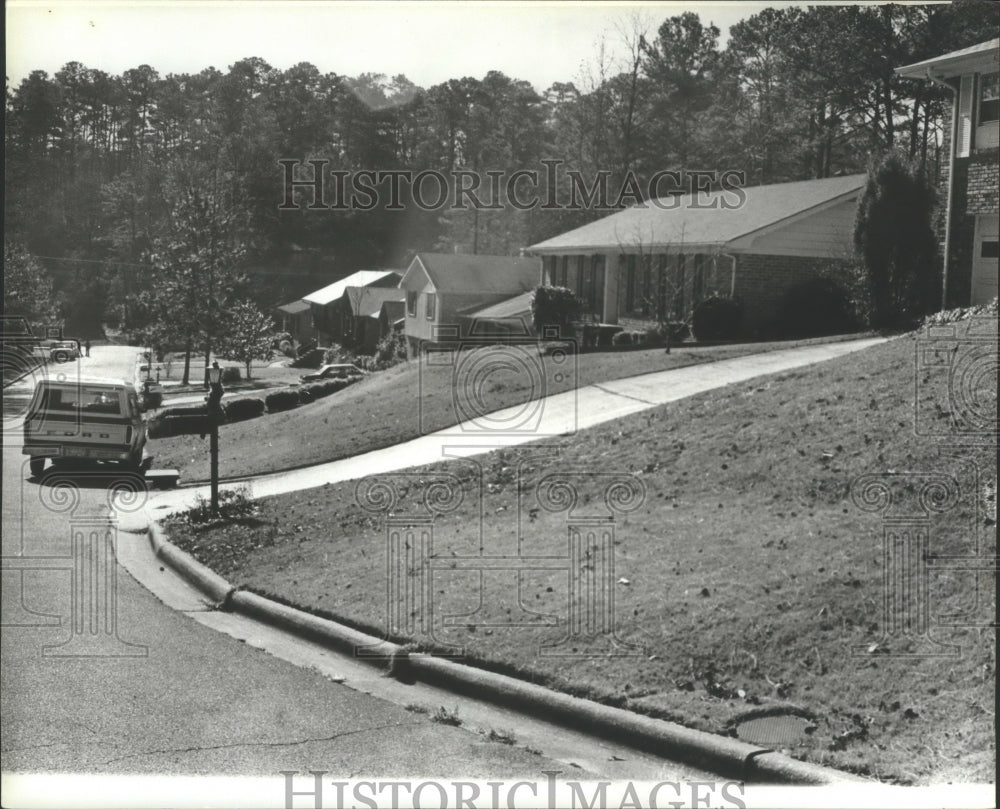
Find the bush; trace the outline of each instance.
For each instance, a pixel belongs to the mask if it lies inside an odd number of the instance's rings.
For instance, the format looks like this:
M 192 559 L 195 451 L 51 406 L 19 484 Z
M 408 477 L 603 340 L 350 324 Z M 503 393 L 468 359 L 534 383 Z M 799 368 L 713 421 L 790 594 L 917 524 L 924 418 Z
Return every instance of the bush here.
M 246 420 L 258 417 L 264 414 L 265 410 L 265 405 L 264 400 L 257 398 L 240 398 L 227 401 L 224 405 L 225 416 L 227 422 L 234 422 Z
M 694 337 L 697 341 L 707 341 L 730 340 L 736 338 L 739 334 L 743 311 L 742 303 L 736 299 L 716 296 L 712 296 L 700 302 L 695 308 L 692 317 L 691 330 Z
M 292 409 L 298 406 L 300 401 L 298 391 L 290 388 L 269 393 L 265 398 L 265 403 L 269 413 L 274 413 Z
M 161 413 L 147 423 L 147 436 L 151 439 L 157 439 L 168 438 L 180 435 L 195 434 L 200 434 L 206 431 L 208 427 L 207 414 L 203 412 L 199 415 L 177 415 L 166 417 Z
M 227 383 L 238 382 L 242 379 L 240 368 L 236 366 L 228 366 L 223 368 L 222 369 L 222 382 L 223 384 Z
M 157 419 L 180 416 L 202 416 L 207 413 L 207 409 L 206 405 L 196 405 L 192 406 L 179 406 L 163 408 L 156 416 Z
M 570 290 L 564 287 L 550 286 L 537 286 L 531 298 L 531 308 L 533 323 L 537 333 L 541 336 L 546 327 L 558 327 L 562 338 L 568 335 L 570 325 L 573 321 L 578 320 L 583 309 L 583 304 Z
M 784 338 L 803 338 L 848 333 L 857 330 L 858 324 L 848 291 L 838 282 L 828 277 L 813 277 L 801 281 L 788 288 L 780 299 L 772 331 L 776 336 Z
M 196 494 L 195 505 L 188 509 L 177 514 L 173 519 L 191 525 L 203 525 L 218 521 L 246 519 L 256 514 L 258 507 L 246 486 L 241 486 L 235 489 L 224 489 L 219 491 L 218 500 L 218 515 L 212 513 L 210 500 L 200 494 Z
M 311 385 L 304 385 L 295 389 L 298 396 L 298 400 L 299 404 L 308 404 L 313 402 L 316 397 Z
M 405 336 L 402 332 L 391 332 L 383 337 L 377 344 L 374 357 L 377 369 L 384 369 L 392 366 L 407 359 L 407 352 Z

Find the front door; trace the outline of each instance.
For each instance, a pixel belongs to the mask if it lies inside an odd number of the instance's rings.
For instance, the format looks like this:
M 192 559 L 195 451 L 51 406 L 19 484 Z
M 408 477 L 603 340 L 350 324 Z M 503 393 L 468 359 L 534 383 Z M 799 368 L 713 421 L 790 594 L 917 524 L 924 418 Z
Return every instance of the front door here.
M 975 305 L 987 303 L 998 296 L 998 261 L 1000 261 L 1000 234 L 998 230 L 998 215 L 977 215 L 974 244 L 971 285 L 971 304 Z

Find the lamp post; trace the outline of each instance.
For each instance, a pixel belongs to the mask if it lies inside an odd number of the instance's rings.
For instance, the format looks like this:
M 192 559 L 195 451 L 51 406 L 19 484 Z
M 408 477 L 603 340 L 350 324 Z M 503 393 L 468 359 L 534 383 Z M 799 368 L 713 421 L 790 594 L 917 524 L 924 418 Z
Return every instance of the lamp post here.
M 224 391 L 222 384 L 222 370 L 215 360 L 207 372 L 209 381 L 209 393 L 207 399 L 207 418 L 209 422 L 210 438 L 211 509 L 214 516 L 218 514 L 218 428 L 222 413 L 221 402 Z

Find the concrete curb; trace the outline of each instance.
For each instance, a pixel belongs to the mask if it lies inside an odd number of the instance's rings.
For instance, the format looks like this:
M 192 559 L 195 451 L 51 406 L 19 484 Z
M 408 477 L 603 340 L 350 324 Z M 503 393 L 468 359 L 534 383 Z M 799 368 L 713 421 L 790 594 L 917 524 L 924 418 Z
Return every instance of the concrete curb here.
M 198 589 L 210 597 L 215 604 L 225 606 L 237 589 L 229 582 L 182 550 L 168 541 L 162 528 L 154 521 L 150 521 L 148 529 L 149 540 L 155 555 L 166 563 Z
M 169 542 L 161 526 L 152 520 L 147 531 L 154 553 L 197 588 L 211 597 L 219 606 L 328 645 L 371 664 L 385 666 L 393 661 L 392 673 L 413 678 L 547 718 L 565 726 L 621 742 L 734 779 L 758 783 L 814 785 L 827 785 L 846 782 L 874 783 L 867 779 L 823 766 L 803 762 L 765 748 L 557 692 L 529 682 L 425 654 L 406 654 L 401 646 L 238 588 Z

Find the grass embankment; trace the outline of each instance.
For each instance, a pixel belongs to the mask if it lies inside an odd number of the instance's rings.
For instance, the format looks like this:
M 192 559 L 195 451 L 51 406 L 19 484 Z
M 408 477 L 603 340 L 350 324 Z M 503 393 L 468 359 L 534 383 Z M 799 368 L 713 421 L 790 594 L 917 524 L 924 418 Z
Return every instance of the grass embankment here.
M 457 424 L 453 368 L 411 361 L 373 374 L 342 392 L 296 409 L 237 424 L 225 425 L 220 429 L 220 467 L 224 475 L 243 477 L 335 460 L 390 446 Z M 551 373 L 542 386 L 533 388 L 527 373 L 497 367 L 482 387 L 486 410 L 492 411 L 520 404 L 541 395 L 559 393 L 594 383 L 763 352 L 839 340 L 847 338 L 823 338 L 811 340 L 730 345 L 675 347 L 669 355 L 661 349 L 588 353 L 558 367 L 562 377 L 557 381 Z M 157 466 L 178 468 L 184 483 L 208 480 L 209 470 L 205 443 L 196 436 L 181 436 L 150 442 L 148 452 L 155 456 Z M 459 395 L 468 396 L 470 391 L 459 387 Z M 232 393 L 227 399 L 254 393 Z
M 904 338 L 816 366 L 721 389 L 607 424 L 558 442 L 558 460 L 529 447 L 482 456 L 482 481 L 468 460 L 419 469 L 421 480 L 444 469 L 460 476 L 467 494 L 459 509 L 436 518 L 434 544 L 434 619 L 482 610 L 467 626 L 438 627 L 438 641 L 463 644 L 470 659 L 569 690 L 715 732 L 730 733 L 739 718 L 776 706 L 794 706 L 812 718 L 811 731 L 789 752 L 809 760 L 908 784 L 994 779 L 994 637 L 995 585 L 992 575 L 930 569 L 930 615 L 964 614 L 979 627 L 934 628 L 935 638 L 958 645 L 960 657 L 890 657 L 883 642 L 881 514 L 861 511 L 849 494 L 855 477 L 890 470 L 955 474 L 962 502 L 931 520 L 932 553 L 995 553 L 995 445 L 962 450 L 956 459 L 913 433 L 914 339 Z M 171 527 L 172 539 L 235 583 L 378 632 L 386 625 L 386 542 L 380 519 L 355 504 L 355 485 L 347 482 L 260 501 L 259 520 L 197 531 L 181 524 Z M 616 634 L 644 651 L 637 657 L 542 657 L 538 645 L 562 634 L 553 628 L 486 626 L 518 616 L 517 579 L 501 572 L 484 576 L 452 569 L 457 554 L 515 553 L 520 496 L 524 555 L 566 556 L 566 517 L 525 502 L 542 476 L 557 470 L 577 477 L 580 508 L 589 509 L 603 498 L 593 471 L 635 473 L 647 487 L 643 505 L 616 522 Z M 520 601 L 538 613 L 566 618 L 567 576 L 562 570 L 523 573 Z M 411 480 L 408 492 L 394 508 L 395 515 L 419 513 L 420 486 Z M 921 478 L 902 480 L 903 511 L 913 514 Z

